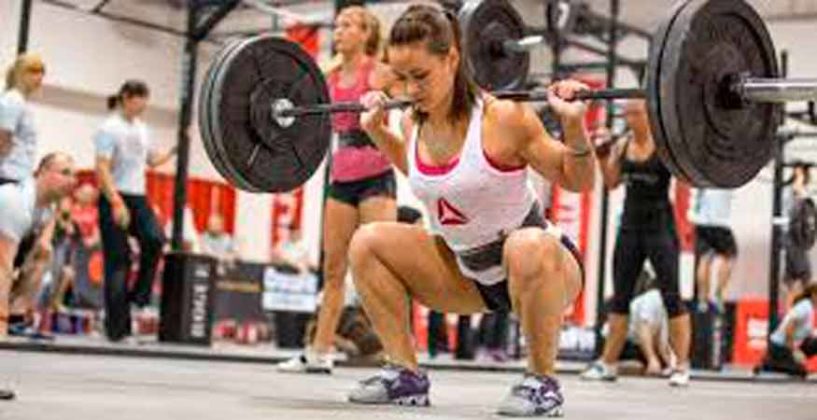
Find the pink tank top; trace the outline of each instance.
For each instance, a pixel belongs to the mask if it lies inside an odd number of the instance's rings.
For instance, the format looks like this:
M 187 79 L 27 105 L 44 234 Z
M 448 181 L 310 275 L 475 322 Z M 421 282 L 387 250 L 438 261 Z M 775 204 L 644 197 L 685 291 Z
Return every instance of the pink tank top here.
M 390 171 L 391 164 L 387 157 L 375 147 L 371 146 L 360 147 L 340 146 L 332 155 L 331 182 L 352 182 L 372 177 Z M 373 59 L 368 59 L 359 68 L 356 77 L 356 82 L 350 87 L 340 87 L 340 75 L 338 71 L 331 73 L 327 79 L 331 98 L 333 102 L 357 102 L 363 94 L 371 90 L 368 82 L 375 65 Z M 338 113 L 333 116 L 333 130 L 340 134 L 360 129 L 359 120 L 359 115 L 354 113 Z

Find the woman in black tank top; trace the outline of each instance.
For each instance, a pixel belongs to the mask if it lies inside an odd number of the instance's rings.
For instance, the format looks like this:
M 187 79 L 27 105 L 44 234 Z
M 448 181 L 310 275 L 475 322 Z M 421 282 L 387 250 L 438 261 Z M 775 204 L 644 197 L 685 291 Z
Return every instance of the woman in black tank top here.
M 670 173 L 660 160 L 654 150 L 649 155 L 645 160 L 634 157 L 639 152 L 629 152 L 629 150 L 644 149 L 643 145 L 635 144 L 632 137 L 626 140 L 619 155 L 619 164 L 620 182 L 626 186 L 626 194 L 621 223 L 623 228 L 651 227 L 656 229 L 674 223 L 672 208 L 669 198 L 669 190 L 671 177 Z
M 584 379 L 605 379 L 610 380 L 615 378 L 615 365 L 625 344 L 628 328 L 630 303 L 635 293 L 637 280 L 643 269 L 645 260 L 649 259 L 656 272 L 656 282 L 669 318 L 670 334 L 670 343 L 678 361 L 670 378 L 670 385 L 686 385 L 688 381 L 688 357 L 690 337 L 690 321 L 680 296 L 678 282 L 678 264 L 679 248 L 669 191 L 671 174 L 658 158 L 650 131 L 644 101 L 631 101 L 626 106 L 626 120 L 633 133 L 631 137 L 598 154 L 606 187 L 611 190 L 623 183 L 626 187 L 626 196 L 613 258 L 614 294 L 610 308 L 610 330 L 601 359 L 591 365 L 583 375 Z M 647 373 L 659 373 L 661 369 L 661 360 L 647 348 L 645 355 L 648 361 Z

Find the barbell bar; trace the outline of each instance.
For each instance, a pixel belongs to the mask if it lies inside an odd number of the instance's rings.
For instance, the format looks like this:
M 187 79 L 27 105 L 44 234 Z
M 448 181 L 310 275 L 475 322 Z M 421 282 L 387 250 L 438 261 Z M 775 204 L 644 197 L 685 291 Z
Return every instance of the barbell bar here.
M 361 113 L 366 111 L 366 107 L 358 102 L 337 102 L 298 107 L 292 106 L 290 102 L 284 98 L 276 98 L 271 106 L 273 118 L 282 126 L 288 126 L 294 123 L 294 118 L 312 115 L 342 113 Z M 575 100 L 599 100 L 633 98 L 645 98 L 645 92 L 641 89 L 604 89 L 598 90 L 579 91 L 575 96 Z M 491 95 L 499 99 L 504 99 L 525 102 L 547 101 L 547 90 L 531 90 L 529 91 L 499 91 L 491 92 Z M 411 106 L 413 102 L 407 99 L 393 99 L 385 102 L 383 108 L 387 110 L 396 109 L 403 109 Z

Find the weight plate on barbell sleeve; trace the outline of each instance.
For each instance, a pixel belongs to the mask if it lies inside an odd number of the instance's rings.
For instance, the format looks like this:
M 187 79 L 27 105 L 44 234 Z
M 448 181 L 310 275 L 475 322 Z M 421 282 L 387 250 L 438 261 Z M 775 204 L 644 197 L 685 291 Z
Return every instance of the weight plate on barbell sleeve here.
M 461 7 L 458 15 L 461 31 L 463 58 L 477 85 L 487 90 L 509 90 L 523 88 L 527 80 L 530 62 L 530 54 L 526 51 L 511 51 L 504 47 L 504 42 L 524 39 L 526 26 L 516 10 L 505 0 L 468 0 Z
M 317 169 L 328 151 L 331 134 L 331 121 L 328 114 L 299 116 L 290 126 L 281 127 L 273 116 L 273 105 L 284 98 L 296 106 L 311 106 L 330 102 L 328 90 L 322 74 L 310 56 L 296 44 L 277 37 L 263 36 L 247 39 L 233 49 L 216 69 L 210 91 L 202 94 L 209 110 L 205 115 L 205 128 L 209 128 L 212 140 L 211 160 L 222 162 L 221 174 L 238 188 L 256 192 L 282 192 L 291 190 L 305 183 Z
M 206 72 L 202 82 L 200 94 L 198 98 L 198 117 L 199 129 L 205 151 L 214 167 L 219 174 L 227 173 L 227 169 L 222 161 L 213 144 L 213 137 L 210 124 L 211 119 L 208 115 L 215 76 L 220 65 L 223 64 L 224 58 L 235 48 L 241 43 L 242 39 L 235 39 L 225 44 L 216 54 Z
M 650 56 L 648 89 L 658 89 L 649 94 L 657 147 L 673 172 L 699 186 L 735 188 L 751 180 L 769 160 L 773 151 L 774 135 L 778 125 L 780 109 L 778 105 L 737 101 L 730 86 L 738 76 L 777 77 L 777 64 L 773 44 L 762 20 L 751 6 L 740 0 L 689 0 L 674 10 L 674 16 L 667 20 L 666 32 L 657 36 L 655 45 Z

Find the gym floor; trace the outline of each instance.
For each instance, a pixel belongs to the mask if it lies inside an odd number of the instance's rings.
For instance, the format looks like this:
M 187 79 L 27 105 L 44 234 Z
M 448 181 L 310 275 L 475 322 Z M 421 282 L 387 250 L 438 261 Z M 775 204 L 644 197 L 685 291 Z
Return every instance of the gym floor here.
M 432 371 L 432 408 L 374 407 L 356 406 L 345 403 L 345 392 L 358 380 L 372 373 L 373 369 L 341 368 L 332 376 L 308 376 L 276 373 L 270 364 L 235 363 L 120 357 L 3 351 L 0 360 L 0 386 L 13 388 L 18 394 L 15 401 L 0 401 L 0 419 L 27 419 L 72 418 L 87 420 L 116 419 L 160 420 L 185 418 L 208 419 L 361 419 L 373 414 L 379 420 L 406 418 L 446 419 L 467 418 L 496 418 L 492 411 L 518 374 L 451 371 Z M 814 419 L 817 386 L 812 383 L 786 383 L 698 381 L 686 389 L 671 389 L 664 380 L 627 377 L 614 384 L 580 382 L 576 375 L 562 375 L 562 382 L 566 392 L 566 417 L 577 419 L 599 418 L 636 420 L 711 419 Z

